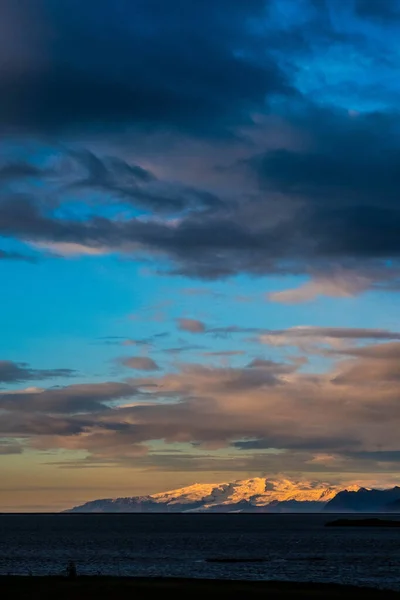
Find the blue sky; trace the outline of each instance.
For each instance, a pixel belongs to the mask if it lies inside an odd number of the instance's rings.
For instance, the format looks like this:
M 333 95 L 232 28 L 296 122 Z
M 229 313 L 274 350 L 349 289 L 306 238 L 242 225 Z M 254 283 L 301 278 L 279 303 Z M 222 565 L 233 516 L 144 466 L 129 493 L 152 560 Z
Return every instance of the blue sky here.
M 0 7 L 0 53 L 8 58 L 0 67 L 0 92 L 7 100 L 0 108 L 0 267 L 2 274 L 0 322 L 0 474 L 8 484 L 0 493 L 0 510 L 52 510 L 107 494 L 124 495 L 144 494 L 199 481 L 219 481 L 268 473 L 317 480 L 384 485 L 397 483 L 398 459 L 400 326 L 397 312 L 400 284 L 399 55 L 400 3 L 396 0 L 312 1 L 262 0 L 203 2 L 101 0 L 93 7 L 69 0 L 44 0 L 33 14 L 29 2 L 4 1 Z M 25 483 L 31 473 L 36 483 Z

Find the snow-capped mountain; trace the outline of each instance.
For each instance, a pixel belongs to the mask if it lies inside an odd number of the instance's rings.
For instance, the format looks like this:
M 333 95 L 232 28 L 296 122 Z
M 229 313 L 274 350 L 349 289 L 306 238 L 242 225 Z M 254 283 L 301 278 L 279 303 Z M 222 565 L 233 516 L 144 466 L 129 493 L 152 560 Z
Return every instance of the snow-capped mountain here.
M 345 487 L 325 485 L 319 482 L 301 481 L 282 479 L 253 478 L 231 482 L 226 482 L 218 484 L 196 484 L 179 489 L 150 495 L 123 498 L 95 500 L 74 508 L 70 512 L 227 512 L 294 512 L 305 511 L 312 512 L 320 510 Z M 346 488 L 353 491 L 358 490 L 358 485 Z

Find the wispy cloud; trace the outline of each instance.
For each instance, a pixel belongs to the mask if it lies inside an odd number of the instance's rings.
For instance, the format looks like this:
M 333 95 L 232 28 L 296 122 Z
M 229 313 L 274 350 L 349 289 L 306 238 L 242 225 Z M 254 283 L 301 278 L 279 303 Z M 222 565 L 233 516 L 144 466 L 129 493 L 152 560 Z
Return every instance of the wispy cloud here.
M 154 371 L 159 370 L 160 367 L 158 365 L 152 358 L 148 357 L 140 356 L 134 357 L 125 357 L 120 359 L 121 364 L 122 364 L 126 367 L 137 370 L 148 371 Z
M 188 318 L 179 318 L 177 320 L 178 328 L 182 331 L 198 334 L 199 333 L 205 333 L 206 329 L 205 325 L 202 321 L 194 319 Z
M 55 369 L 34 369 L 25 363 L 17 363 L 12 361 L 0 360 L 0 383 L 5 383 L 7 384 L 38 380 L 43 380 L 53 378 L 66 377 L 70 377 L 76 374 L 75 370 L 63 368 Z

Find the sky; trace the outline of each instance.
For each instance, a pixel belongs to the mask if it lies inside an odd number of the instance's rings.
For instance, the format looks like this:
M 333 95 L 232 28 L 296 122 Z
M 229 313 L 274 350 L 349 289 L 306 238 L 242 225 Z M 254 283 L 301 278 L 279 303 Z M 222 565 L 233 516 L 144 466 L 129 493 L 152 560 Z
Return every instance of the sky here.
M 309 481 L 387 486 L 399 484 L 400 442 L 400 297 L 400 0 L 165 0 L 1 0 L 0 7 L 0 511 L 59 511 L 95 498 L 150 494 L 195 483 L 229 481 L 256 476 L 282 476 Z

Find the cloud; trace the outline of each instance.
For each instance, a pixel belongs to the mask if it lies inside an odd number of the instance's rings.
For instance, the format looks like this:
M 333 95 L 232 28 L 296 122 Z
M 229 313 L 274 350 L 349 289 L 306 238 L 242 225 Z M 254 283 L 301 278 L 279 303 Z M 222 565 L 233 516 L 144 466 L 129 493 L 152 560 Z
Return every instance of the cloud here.
M 28 159 L 15 161 L 12 155 L 20 156 L 23 152 L 23 147 L 16 141 L 14 147 L 4 142 L 1 148 L 5 156 L 2 162 L 0 154 L 0 177 L 9 193 L 3 197 L 6 205 L 10 206 L 9 199 L 11 194 L 15 194 L 17 200 L 28 202 L 34 200 L 41 209 L 53 209 L 70 201 L 72 196 L 83 205 L 98 208 L 123 205 L 124 210 L 138 208 L 150 214 L 139 217 L 150 219 L 152 213 L 163 215 L 174 214 L 190 209 L 195 210 L 204 210 L 221 207 L 223 203 L 217 194 L 197 186 L 158 177 L 151 171 L 121 156 L 95 152 L 80 145 L 76 148 L 67 146 L 61 143 L 53 145 L 50 150 L 38 141 L 30 143 Z M 45 187 L 48 193 L 34 195 L 38 184 Z M 80 242 L 70 242 L 72 250 L 74 245 L 78 247 Z
M 214 356 L 215 357 L 225 357 L 240 356 L 245 354 L 245 352 L 241 350 L 227 350 L 225 351 L 213 351 L 205 352 L 204 351 L 203 356 L 210 357 Z
M 11 455 L 20 454 L 23 452 L 23 448 L 20 444 L 8 442 L 0 442 L 0 456 L 4 456 Z
M 23 0 L 17 5 L 10 0 L 5 0 L 0 7 L 0 51 L 5 60 L 1 62 L 0 71 L 1 78 L 11 81 L 18 75 L 21 76 L 34 65 L 38 65 L 39 58 L 38 53 L 40 46 L 39 30 L 36 26 L 35 13 L 30 3 L 25 0 Z
M 212 327 L 201 321 L 186 318 L 184 325 L 188 327 L 187 331 L 195 333 L 205 333 L 223 337 L 231 335 L 256 334 L 256 336 L 250 340 L 273 346 L 299 346 L 303 344 L 334 344 L 338 345 L 354 341 L 384 341 L 400 339 L 400 332 L 393 331 L 388 329 L 372 328 L 328 327 L 301 325 L 284 329 L 269 329 L 258 327 L 243 327 L 235 325 L 231 326 Z M 227 351 L 205 352 L 204 356 L 242 354 L 244 351 Z
M 391 343 L 376 344 L 355 348 L 354 347 L 339 351 L 337 352 L 341 354 L 370 359 L 377 359 L 388 360 L 388 361 L 400 359 L 400 342 L 389 342 Z M 379 337 L 379 331 L 378 329 L 375 339 L 385 339 L 384 335 L 382 332 L 382 337 Z M 400 339 L 400 335 L 393 334 L 392 338 L 388 337 L 386 339 Z
M 194 469 L 225 462 L 218 448 L 231 453 L 225 465 L 236 465 L 237 471 L 260 467 L 262 461 L 272 469 L 299 470 L 322 471 L 328 467 L 333 473 L 360 472 L 377 469 L 378 463 L 388 472 L 394 468 L 398 447 L 400 377 L 398 367 L 398 343 L 390 342 L 349 349 L 344 357 L 340 354 L 331 370 L 323 373 L 303 373 L 297 369 L 298 365 L 255 359 L 246 366 L 234 368 L 183 364 L 176 371 L 155 376 L 135 377 L 124 383 L 74 385 L 28 393 L 0 395 L 1 422 L 0 435 L 12 444 L 14 437 L 23 437 L 27 446 L 42 450 L 57 448 L 86 451 L 89 461 L 128 465 L 135 456 L 147 468 L 163 468 L 180 469 L 191 463 Z M 178 456 L 174 459 L 167 449 L 169 444 L 181 444 L 185 459 Z M 150 448 L 153 440 L 160 440 L 168 458 L 162 459 L 160 452 Z
M 324 211 L 319 212 L 323 195 L 330 200 L 336 199 L 336 205 L 328 208 L 327 213 L 346 216 L 347 208 L 355 206 L 359 202 L 383 215 L 385 211 L 376 209 L 394 207 L 396 202 L 396 187 L 399 182 L 397 168 L 397 155 L 398 139 L 390 130 L 396 120 L 396 115 L 386 114 L 361 115 L 357 120 L 350 119 L 343 113 L 326 112 L 313 109 L 313 114 L 304 114 L 304 126 L 311 127 L 308 148 L 302 151 L 288 150 L 273 150 L 253 159 L 253 165 L 259 174 L 262 184 L 269 188 L 277 187 L 279 191 L 302 198 L 306 197 L 310 203 L 310 209 L 314 208 L 322 216 Z M 366 227 L 369 214 L 360 221 L 360 227 Z M 383 205 L 377 202 L 378 193 L 384 199 Z M 360 152 L 363 145 L 368 149 L 364 153 Z M 349 217 L 353 216 L 350 209 Z M 306 214 L 307 219 L 312 215 Z
M 160 180 L 149 170 L 115 156 L 98 157 L 93 151 L 86 150 L 73 153 L 71 157 L 75 162 L 78 171 L 83 171 L 82 175 L 78 172 L 75 180 L 69 188 L 82 191 L 86 189 L 92 192 L 99 192 L 108 197 L 117 200 L 160 213 L 176 213 L 189 208 L 204 209 L 222 205 L 218 196 L 204 190 L 178 183 L 174 183 Z
M 300 435 L 297 439 L 294 435 L 293 440 L 287 444 L 289 450 L 303 450 L 307 449 L 310 453 L 314 451 L 319 451 L 322 449 L 327 452 L 331 450 L 337 451 L 338 447 L 343 446 L 350 449 L 352 445 L 352 441 L 345 437 L 341 439 L 334 436 L 330 439 L 328 435 L 320 438 L 321 439 L 316 438 L 311 442 L 306 442 Z M 233 447 L 243 450 L 249 451 L 256 450 L 266 450 L 271 449 L 271 445 L 272 439 L 270 438 L 260 438 L 253 440 L 238 441 L 233 443 Z M 353 445 L 357 446 L 356 441 Z
M 380 381 L 389 383 L 393 381 L 400 381 L 400 374 L 398 364 L 398 362 L 386 362 L 381 364 L 371 361 L 367 363 L 364 361 L 354 361 L 354 363 L 350 363 L 347 369 L 343 371 L 337 376 L 333 378 L 333 383 L 340 384 L 356 383 L 361 386 L 366 385 L 371 382 Z
M 16 394 L 5 391 L 0 393 L 0 409 L 12 412 L 22 412 L 27 414 L 36 413 L 62 414 L 66 415 L 71 414 L 88 413 L 107 409 L 109 402 L 129 398 L 137 393 L 136 387 L 128 383 L 106 382 L 102 383 L 79 384 L 46 389 L 36 392 L 29 390 Z
M 351 342 L 400 340 L 400 332 L 385 329 L 375 328 L 327 327 L 301 325 L 285 329 L 269 329 L 258 327 L 243 327 L 235 325 L 231 326 L 212 327 L 204 322 L 191 319 L 178 319 L 179 328 L 192 333 L 204 333 L 218 337 L 224 337 L 233 335 L 256 334 L 249 340 L 273 346 L 296 346 L 305 348 L 309 351 L 323 345 L 333 346 L 338 350 Z M 230 356 L 244 354 L 244 351 L 226 351 L 204 352 L 203 356 Z M 184 350 L 186 346 L 183 346 L 170 351 L 175 352 Z M 197 346 L 190 346 L 186 349 L 202 349 Z
M 355 272 L 344 273 L 339 270 L 333 273 L 330 277 L 317 275 L 314 279 L 296 288 L 276 292 L 272 292 L 267 295 L 268 300 L 275 302 L 286 304 L 295 304 L 314 300 L 321 296 L 326 296 L 339 298 L 356 296 L 372 287 L 374 282 L 373 278 L 364 276 Z
M 127 357 L 129 358 L 124 358 L 120 360 L 121 364 L 132 369 L 147 371 L 153 371 L 161 369 L 157 364 L 152 358 L 148 357 Z
M 26 363 L 17 363 L 12 361 L 0 360 L 0 383 L 15 383 L 61 377 L 71 377 L 77 372 L 70 369 L 47 369 L 39 370 L 30 368 Z
M 195 334 L 200 333 L 205 333 L 206 329 L 205 324 L 201 321 L 195 319 L 185 318 L 177 318 L 178 327 L 180 330 Z
M 10 260 L 21 261 L 31 263 L 36 263 L 37 259 L 33 256 L 31 256 L 23 254 L 17 252 L 13 252 L 7 251 L 0 249 L 0 260 Z
M 264 330 L 262 328 L 254 327 L 243 327 L 235 325 L 227 326 L 211 327 L 207 328 L 207 332 L 213 334 L 217 337 L 224 337 L 233 334 L 256 333 L 260 333 Z
M 312 281 L 295 290 L 271 293 L 269 299 L 281 302 L 298 302 L 312 299 L 319 295 L 342 297 L 354 295 L 369 289 L 400 290 L 400 278 L 398 237 L 395 233 L 398 219 L 394 178 L 385 174 L 389 164 L 377 156 L 382 173 L 376 175 L 375 189 L 355 177 L 340 185 L 340 193 L 325 179 L 316 179 L 299 169 L 293 171 L 291 161 L 314 159 L 303 152 L 269 151 L 245 165 L 261 179 L 261 190 L 253 189 L 253 195 L 244 201 L 235 197 L 220 199 L 218 195 L 177 185 L 171 190 L 168 181 L 159 181 L 158 204 L 146 203 L 148 213 L 139 216 L 126 207 L 126 201 L 131 207 L 143 205 L 145 195 L 154 198 L 153 181 L 133 175 L 133 182 L 127 183 L 121 173 L 139 168 L 125 162 L 121 168 L 117 159 L 90 154 L 91 161 L 96 163 L 96 174 L 86 174 L 84 179 L 77 173 L 72 179 L 81 196 L 81 210 L 91 209 L 87 219 L 71 210 L 62 217 L 49 205 L 32 195 L 32 188 L 0 199 L 0 232 L 3 236 L 16 237 L 38 248 L 52 249 L 64 255 L 116 253 L 153 261 L 158 264 L 158 272 L 210 279 L 217 279 L 243 272 L 255 274 L 311 275 Z M 386 144 L 395 171 L 398 143 L 392 132 L 394 120 L 382 115 L 382 133 L 377 129 L 376 117 L 362 116 L 357 130 L 348 123 L 348 117 L 331 113 L 326 109 L 324 115 L 305 114 L 301 124 L 312 138 L 318 160 L 324 160 L 324 143 L 335 156 L 341 156 L 342 145 L 350 155 L 339 159 L 350 163 L 357 154 L 365 161 L 359 174 L 373 170 L 361 150 L 366 144 L 378 148 Z M 90 203 L 82 188 L 86 186 L 94 193 L 102 195 L 94 215 Z M 114 204 L 125 208 L 123 216 L 104 213 L 106 200 L 110 206 L 110 197 Z M 287 170 L 293 179 L 309 177 L 310 183 L 288 185 Z M 56 193 L 59 202 L 68 204 L 65 186 Z M 79 168 L 95 171 L 95 167 L 81 160 Z M 172 210 L 178 213 L 170 217 L 158 213 Z M 283 198 L 280 206 L 275 202 L 277 193 Z M 117 190 L 118 185 L 127 188 L 124 195 Z M 319 201 L 321 195 L 328 199 L 324 204 Z M 385 198 L 384 202 L 377 203 L 376 198 Z M 359 143 L 359 148 L 346 149 Z M 393 189 L 388 187 L 388 181 L 393 182 Z
M 385 2 L 380 2 L 378 3 L 373 0 L 355 0 L 355 11 L 360 17 L 380 21 L 386 26 L 392 24 L 400 19 L 400 7 L 397 0 L 388 0 Z
M 314 282 L 295 292 L 273 294 L 270 299 L 277 301 L 300 301 L 310 299 L 319 294 L 342 296 L 354 295 L 370 288 L 396 290 L 400 284 L 399 270 L 396 263 L 399 252 L 395 236 L 388 231 L 396 227 L 397 208 L 362 208 L 364 219 L 360 221 L 351 207 L 328 210 L 310 206 L 309 218 L 299 217 L 295 204 L 289 204 L 286 218 L 264 227 L 264 211 L 270 212 L 268 203 L 248 204 L 188 212 L 177 220 L 131 217 L 114 219 L 100 215 L 83 221 L 77 217 L 66 219 L 44 214 L 34 198 L 17 196 L 11 201 L 0 199 L 0 232 L 3 236 L 16 237 L 40 247 L 68 255 L 81 253 L 94 255 L 113 252 L 138 257 L 146 257 L 167 266 L 164 272 L 208 279 L 216 279 L 239 273 L 292 275 L 313 274 Z M 322 268 L 330 274 L 324 276 L 318 271 Z M 388 233 L 381 236 L 377 229 Z
M 178 354 L 190 352 L 204 349 L 204 346 L 196 345 L 184 345 L 177 347 L 173 347 L 162 350 L 162 352 L 164 352 L 168 354 Z
M 7 395 L 13 394 L 16 395 L 22 394 L 37 393 L 43 392 L 46 389 L 44 388 L 34 386 L 30 386 L 30 387 L 23 388 L 10 390 L 9 388 L 7 391 Z
M 142 2 L 98 2 L 96 17 L 76 0 L 45 3 L 36 11 L 16 9 L 10 0 L 2 3 L 2 28 L 15 32 L 15 39 L 6 34 L 2 40 L 8 65 L 0 80 L 0 90 L 6 101 L 0 113 L 0 125 L 9 135 L 4 138 L 0 174 L 5 190 L 0 196 L 0 234 L 62 256 L 116 254 L 152 264 L 158 273 L 213 280 L 240 274 L 308 275 L 312 280 L 299 288 L 271 293 L 270 300 L 291 303 L 311 300 L 321 295 L 344 297 L 370 290 L 400 290 L 398 129 L 395 26 L 388 28 L 389 20 L 397 14 L 396 4 L 358 0 L 342 8 L 333 3 L 306 1 L 288 13 L 280 0 L 243 0 L 195 3 L 183 9 L 179 0 Z M 50 131 L 61 142 L 56 148 L 38 142 Z
M 148 448 L 143 444 L 138 444 L 132 443 L 130 428 L 115 431 L 105 428 L 99 429 L 84 436 L 69 436 L 69 438 L 53 436 L 37 439 L 34 444 L 35 450 L 45 450 L 51 447 L 55 447 L 60 446 L 71 451 L 86 451 L 93 462 L 97 461 L 101 464 L 115 464 L 115 455 L 122 462 L 135 460 L 139 457 L 147 454 Z M 85 466 L 85 460 L 79 461 L 80 467 Z
M 274 346 L 295 346 L 311 352 L 315 351 L 320 352 L 325 352 L 329 355 L 330 350 L 326 350 L 326 347 L 334 348 L 333 352 L 345 354 L 364 350 L 362 349 L 347 348 L 349 344 L 355 342 L 361 342 L 385 340 L 396 340 L 400 339 L 400 332 L 391 331 L 383 329 L 362 328 L 329 327 L 307 326 L 298 326 L 280 330 L 260 331 L 260 335 L 256 339 L 263 344 Z M 369 348 L 373 348 L 373 346 L 368 346 L 364 348 L 367 352 Z
M 168 332 L 160 332 L 149 336 L 146 338 L 135 338 L 137 339 L 122 337 L 124 336 L 105 336 L 98 338 L 100 343 L 107 345 L 131 346 L 150 347 L 154 346 L 156 341 L 165 338 L 171 334 Z
M 351 348 L 337 351 L 336 354 L 354 356 L 353 360 L 344 361 L 341 371 L 333 380 L 337 384 L 357 383 L 361 386 L 370 384 L 370 382 L 378 381 L 389 383 L 395 381 L 400 383 L 400 370 L 399 366 L 400 352 L 400 342 L 389 342 L 391 343 L 375 344 L 358 348 Z
M 284 73 L 269 55 L 262 62 L 252 58 L 254 43 L 246 25 L 247 19 L 264 16 L 264 4 L 261 0 L 222 2 L 217 7 L 209 0 L 185 8 L 176 0 L 171 0 L 167 6 L 161 1 L 127 3 L 121 0 L 111 4 L 104 0 L 98 3 L 96 16 L 79 2 L 62 0 L 54 4 L 43 4 L 33 15 L 29 25 L 20 20 L 16 26 L 4 9 L 5 29 L 8 23 L 24 38 L 30 28 L 40 28 L 42 35 L 40 47 L 32 45 L 33 57 L 25 65 L 24 78 L 17 79 L 15 71 L 2 80 L 1 91 L 7 101 L 0 116 L 3 128 L 42 133 L 79 130 L 122 129 L 130 125 L 171 128 L 200 133 L 223 128 L 239 118 L 248 105 L 262 107 L 266 94 L 291 94 L 291 88 Z M 193 52 L 186 52 L 189 43 Z M 11 0 L 6 0 L 6 6 L 11 6 Z M 25 42 L 29 49 L 30 36 Z M 234 52 L 241 47 L 243 52 Z
M 247 368 L 252 369 L 263 369 L 270 370 L 276 373 L 290 373 L 296 370 L 296 367 L 292 365 L 285 365 L 277 363 L 274 361 L 258 358 L 251 361 L 247 366 Z
M 392 380 L 392 385 L 388 388 L 380 372 L 375 371 L 361 391 L 356 382 L 338 387 L 334 380 L 333 374 L 315 375 L 296 374 L 292 368 L 286 365 L 268 363 L 266 368 L 235 369 L 194 367 L 186 367 L 177 375 L 167 374 L 160 379 L 151 394 L 175 394 L 180 401 L 161 406 L 155 404 L 127 409 L 125 417 L 138 425 L 136 440 L 157 438 L 161 435 L 166 441 L 219 442 L 223 445 L 228 440 L 237 440 L 249 438 L 269 440 L 269 448 L 286 449 L 300 449 L 310 452 L 329 449 L 339 453 L 359 447 L 360 451 L 380 443 L 382 449 L 397 449 L 396 429 L 399 418 L 396 401 L 398 381 Z M 348 366 L 344 364 L 337 370 L 345 372 Z M 287 380 L 285 375 L 291 370 L 291 377 Z M 364 363 L 365 369 L 369 369 L 369 363 Z
M 33 248 L 35 248 L 47 251 L 51 254 L 68 258 L 72 258 L 82 256 L 99 256 L 111 253 L 109 248 L 94 248 L 77 243 L 69 242 L 36 242 L 31 244 Z

